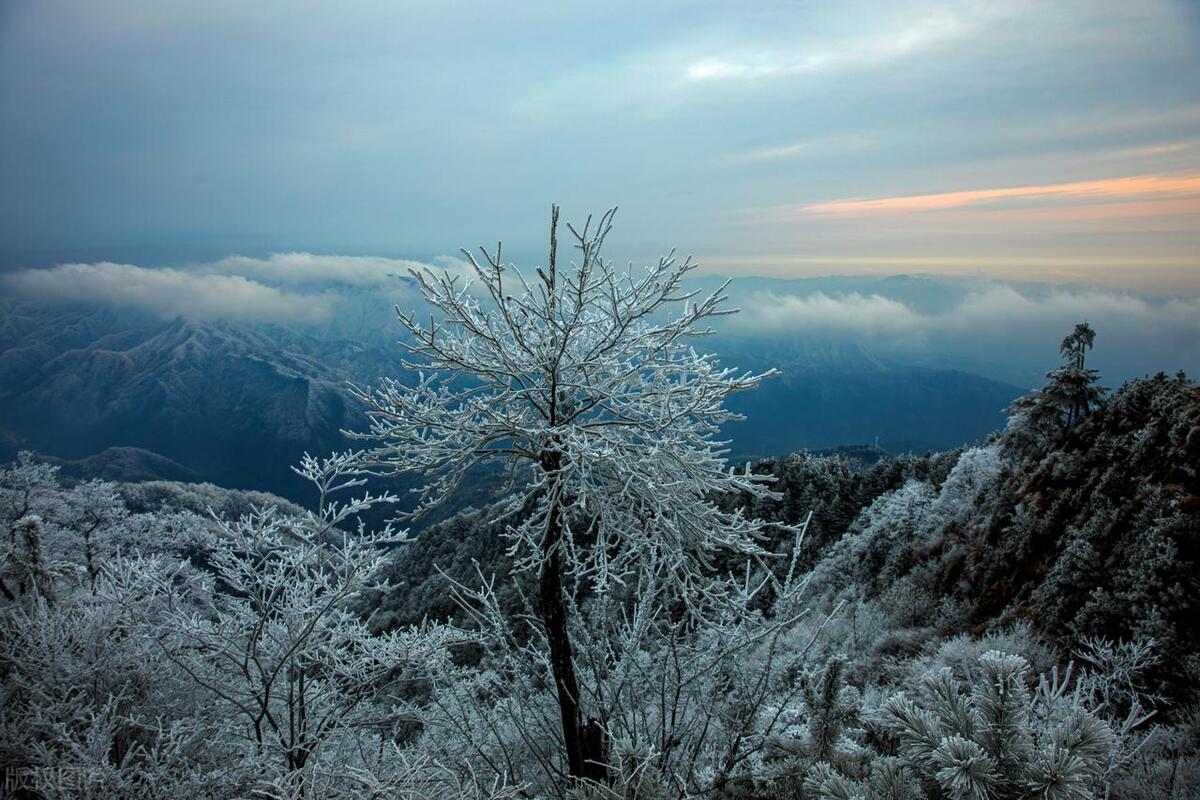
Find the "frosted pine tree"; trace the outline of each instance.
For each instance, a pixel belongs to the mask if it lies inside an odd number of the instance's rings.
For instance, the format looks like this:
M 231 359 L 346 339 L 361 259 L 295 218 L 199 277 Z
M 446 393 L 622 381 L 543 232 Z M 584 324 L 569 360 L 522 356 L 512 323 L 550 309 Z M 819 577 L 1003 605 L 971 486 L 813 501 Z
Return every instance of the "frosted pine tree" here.
M 1083 706 L 1080 698 L 1069 691 L 1070 673 L 1061 680 L 1043 678 L 1036 693 L 1026 686 L 1028 663 L 1020 656 L 991 651 L 979 658 L 979 672 L 967 687 L 946 669 L 927 673 L 916 699 L 897 694 L 882 709 L 882 725 L 897 739 L 901 758 L 924 780 L 940 789 L 942 796 L 967 800 L 999 800 L 1035 797 L 1047 800 L 1088 800 L 1103 776 L 1115 738 L 1111 728 Z
M 1076 324 L 1071 334 L 1064 338 L 1059 351 L 1065 363 L 1046 374 L 1047 385 L 1015 401 L 1008 409 L 1011 418 L 1006 436 L 1006 447 L 1019 453 L 1039 450 L 1048 445 L 1060 444 L 1080 419 L 1086 417 L 1099 403 L 1104 391 L 1096 382 L 1099 376 L 1098 371 L 1086 367 L 1086 353 L 1094 346 L 1095 332 L 1087 322 Z
M 1087 415 L 1100 399 L 1101 390 L 1095 384 L 1100 374 L 1095 370 L 1087 368 L 1085 364 L 1086 352 L 1094 346 L 1095 332 L 1086 321 L 1076 325 L 1072 333 L 1065 337 L 1060 347 L 1060 353 L 1064 359 L 1064 365 L 1050 374 L 1052 385 L 1059 387 L 1066 410 L 1066 426 L 1069 430 L 1079 419 Z
M 698 338 L 711 334 L 710 320 L 734 310 L 722 308 L 725 286 L 705 296 L 682 285 L 695 264 L 670 254 L 644 270 L 618 269 L 600 255 L 616 209 L 578 229 L 568 225 L 579 260 L 564 271 L 557 261 L 558 208 L 552 210 L 548 266 L 529 275 L 503 263 L 500 245 L 480 263 L 468 252 L 473 281 L 427 270 L 412 272 L 434 314 L 428 321 L 397 311 L 407 333 L 408 367 L 422 371 L 414 386 L 392 379 L 356 392 L 367 404 L 372 427 L 360 437 L 376 441 L 370 468 L 383 475 L 419 471 L 429 476 L 415 514 L 424 513 L 450 496 L 472 468 L 487 462 L 502 462 L 520 490 L 508 535 L 517 567 L 537 577 L 537 609 L 545 635 L 569 773 L 576 778 L 605 779 L 603 740 L 582 704 L 568 619 L 581 586 L 599 594 L 614 589 L 647 563 L 678 589 L 677 596 L 697 613 L 713 598 L 704 573 L 720 551 L 762 555 L 755 540 L 762 524 L 738 511 L 721 511 L 710 499 L 727 491 L 772 497 L 761 477 L 728 470 L 717 434 L 722 423 L 738 418 L 723 406 L 730 393 L 755 388 L 768 374 L 743 373 L 720 367 L 715 357 L 693 349 Z

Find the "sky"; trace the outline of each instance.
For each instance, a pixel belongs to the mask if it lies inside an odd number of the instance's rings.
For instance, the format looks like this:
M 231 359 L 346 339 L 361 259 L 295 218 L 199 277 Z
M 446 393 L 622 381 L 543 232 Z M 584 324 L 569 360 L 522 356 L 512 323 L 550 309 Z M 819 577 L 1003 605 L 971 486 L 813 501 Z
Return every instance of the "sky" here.
M 1200 294 L 1200 5 L 1189 0 L 1007 2 L 464 3 L 93 0 L 2 0 L 0 24 L 0 271 L 107 263 L 137 269 L 219 263 L 234 256 L 270 260 L 270 252 L 427 260 L 502 238 L 510 259 L 544 261 L 549 205 L 557 201 L 571 220 L 620 205 L 612 255 L 637 260 L 677 246 L 715 273 L 780 277 L 915 274 L 1068 284 L 1127 294 L 1181 297 Z

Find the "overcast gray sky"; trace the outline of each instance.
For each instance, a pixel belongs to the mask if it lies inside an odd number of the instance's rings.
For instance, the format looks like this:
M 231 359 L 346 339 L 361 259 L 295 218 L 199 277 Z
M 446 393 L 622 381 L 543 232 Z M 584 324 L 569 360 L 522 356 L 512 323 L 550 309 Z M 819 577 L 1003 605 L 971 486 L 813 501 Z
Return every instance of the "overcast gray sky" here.
M 293 251 L 423 259 L 502 237 L 513 258 L 541 259 L 550 202 L 560 202 L 568 218 L 620 204 L 614 255 L 645 258 L 676 244 L 716 271 L 782 276 L 867 272 L 930 272 L 1087 283 L 1133 291 L 1200 292 L 1200 4 L 1184 1 L 634 3 L 165 2 L 161 0 L 2 0 L 0 9 L 0 266 L 6 269 L 103 260 L 152 266 Z

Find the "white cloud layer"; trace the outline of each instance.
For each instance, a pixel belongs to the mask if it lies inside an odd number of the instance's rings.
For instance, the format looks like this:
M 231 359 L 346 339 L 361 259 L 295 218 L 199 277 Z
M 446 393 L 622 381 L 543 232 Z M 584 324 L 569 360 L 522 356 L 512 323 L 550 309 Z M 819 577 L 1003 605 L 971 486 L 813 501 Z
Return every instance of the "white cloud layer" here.
M 326 298 L 295 293 L 261 283 L 241 275 L 218 274 L 169 268 L 151 269 L 125 264 L 101 262 L 88 264 L 64 264 L 48 269 L 27 269 L 3 276 L 3 284 L 20 294 L 44 301 L 95 304 L 172 316 L 203 319 L 222 318 L 279 322 L 321 322 L 329 316 L 330 308 Z
M 202 271 L 239 275 L 269 283 L 293 286 L 340 285 L 362 288 L 373 287 L 396 287 L 400 281 L 409 278 L 409 270 L 424 268 L 422 263 L 409 260 L 362 256 L 322 255 L 305 252 L 271 253 L 262 259 L 235 255 L 198 268 Z
M 339 303 L 353 295 L 368 297 L 373 293 L 380 295 L 379 307 L 389 309 L 395 302 L 406 307 L 420 303 L 409 271 L 427 268 L 467 277 L 471 267 L 463 260 L 447 256 L 436 257 L 432 266 L 413 260 L 290 252 L 257 258 L 235 255 L 215 261 L 179 267 L 152 268 L 108 262 L 62 264 L 48 269 L 27 269 L 0 276 L 0 286 L 23 296 L 50 302 L 101 305 L 171 317 L 308 324 L 329 324 L 338 313 Z
M 1033 377 L 1057 361 L 1056 345 L 1077 321 L 1088 320 L 1098 331 L 1095 359 L 1108 380 L 1116 381 L 1152 371 L 1200 370 L 1200 296 L 1156 300 L 1124 293 L 1062 287 L 1030 289 L 995 283 L 965 293 L 961 298 L 936 311 L 918 311 L 903 302 L 877 294 L 848 294 L 758 292 L 741 299 L 744 312 L 731 319 L 731 331 L 747 335 L 769 337 L 840 335 L 857 340 L 883 356 L 956 359 L 960 364 L 999 365 L 1012 369 L 1004 376 L 1015 381 L 1018 375 Z
M 876 354 L 908 363 L 951 365 L 1031 386 L 1057 360 L 1056 345 L 1077 321 L 1088 319 L 1098 330 L 1096 362 L 1111 382 L 1155 370 L 1200 372 L 1200 296 L 1156 299 L 1093 288 L 938 281 L 935 295 L 918 303 L 906 296 L 859 286 L 803 292 L 779 283 L 770 291 L 756 290 L 748 278 L 744 294 L 734 281 L 734 300 L 744 309 L 725 323 L 730 334 L 783 340 L 805 336 L 836 337 L 857 341 Z M 422 303 L 407 272 L 426 265 L 409 260 L 292 252 L 260 258 L 233 256 L 184 268 L 151 268 L 109 262 L 64 264 L 48 269 L 28 269 L 0 276 L 0 285 L 9 292 L 44 301 L 100 305 L 162 316 L 296 324 L 345 336 L 393 340 L 391 306 L 418 309 Z M 463 260 L 445 256 L 434 259 L 433 269 L 463 276 L 471 270 Z
M 947 333 L 1044 323 L 1083 318 L 1150 323 L 1156 320 L 1178 324 L 1190 334 L 1200 335 L 1200 297 L 1181 297 L 1159 302 L 1128 294 L 1086 289 L 1057 289 L 1036 293 L 1024 293 L 1014 286 L 992 283 L 985 288 L 970 292 L 958 304 L 938 313 L 919 313 L 901 302 L 878 294 L 851 293 L 832 296 L 820 291 L 803 295 L 769 292 L 752 293 L 745 299 L 746 313 L 738 316 L 737 328 L 749 332 L 833 330 L 884 335 L 922 331 L 926 333 Z
M 758 332 L 805 331 L 830 331 L 877 335 L 910 334 L 922 324 L 922 317 L 900 302 L 877 294 L 869 295 L 854 293 L 834 297 L 818 291 L 807 295 L 782 294 L 767 292 L 751 294 L 746 301 L 746 313 L 737 316 L 738 327 Z

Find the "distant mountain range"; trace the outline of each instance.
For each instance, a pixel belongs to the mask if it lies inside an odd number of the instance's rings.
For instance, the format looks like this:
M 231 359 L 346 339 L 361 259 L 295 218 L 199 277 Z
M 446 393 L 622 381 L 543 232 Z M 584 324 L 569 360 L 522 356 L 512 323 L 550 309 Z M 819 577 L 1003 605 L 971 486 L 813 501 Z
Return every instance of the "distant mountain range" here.
M 0 459 L 27 447 L 61 462 L 67 475 L 128 480 L 204 480 L 231 487 L 260 489 L 307 502 L 305 486 L 289 469 L 305 451 L 323 453 L 350 446 L 340 430 L 363 427 L 365 419 L 345 390 L 346 381 L 370 382 L 400 372 L 400 349 L 379 335 L 373 343 L 275 326 L 166 320 L 90 308 L 69 308 L 1 297 L 0 310 Z M 751 369 L 777 366 L 783 373 L 754 392 L 736 396 L 730 404 L 749 418 L 728 428 L 735 456 L 748 458 L 855 443 L 875 443 L 889 451 L 944 449 L 982 438 L 1002 424 L 1001 409 L 1023 391 L 1014 386 L 962 372 L 900 365 L 876 359 L 859 346 L 832 341 L 722 338 L 717 344 L 728 363 Z
M 733 395 L 727 405 L 746 416 L 747 420 L 726 427 L 736 457 L 758 458 L 849 444 L 872 444 L 891 453 L 945 450 L 980 440 L 1004 424 L 1003 408 L 1025 391 L 1015 386 L 958 370 L 924 368 L 878 359 L 851 341 L 795 339 L 731 339 L 723 350 L 726 361 L 755 371 L 775 367 L 781 372 L 756 391 Z
M 109 448 L 140 448 L 140 465 L 134 471 L 157 472 L 164 462 L 155 462 L 152 453 L 205 480 L 232 487 L 259 488 L 295 498 L 302 484 L 288 469 L 305 451 L 324 452 L 348 447 L 339 429 L 362 424 L 344 389 L 346 380 L 369 380 L 396 369 L 387 352 L 349 341 L 323 341 L 279 328 L 170 321 L 134 317 L 103 310 L 71 310 L 5 300 L 0 328 L 0 414 L 8 451 L 22 446 L 65 459 L 93 459 L 95 471 L 104 472 L 115 458 L 130 461 L 130 451 L 104 452 Z

